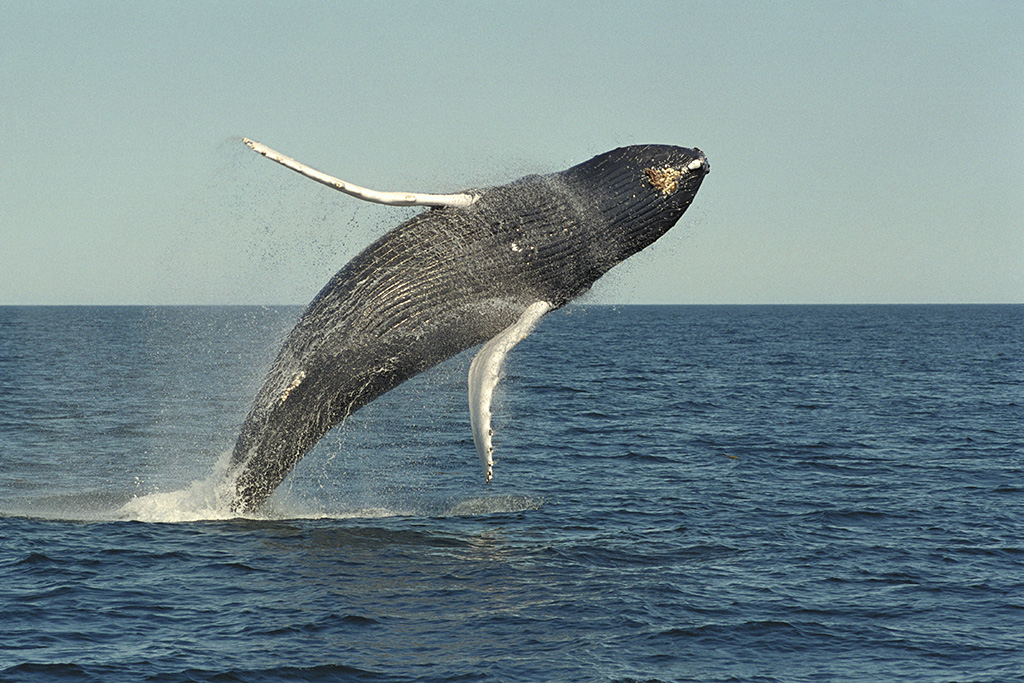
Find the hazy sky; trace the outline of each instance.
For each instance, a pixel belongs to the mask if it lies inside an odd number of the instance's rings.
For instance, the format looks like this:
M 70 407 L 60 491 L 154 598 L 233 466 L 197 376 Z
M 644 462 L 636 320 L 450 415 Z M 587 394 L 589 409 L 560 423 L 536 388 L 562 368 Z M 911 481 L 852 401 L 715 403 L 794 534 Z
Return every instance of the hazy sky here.
M 643 142 L 698 146 L 708 154 L 712 169 L 689 212 L 667 237 L 599 282 L 587 301 L 681 303 L 1024 302 L 1024 2 L 672 2 L 570 3 L 542 2 L 39 2 L 4 0 L 0 2 L 0 304 L 306 303 L 344 262 L 411 212 L 367 205 L 302 178 L 244 149 L 238 138 L 246 135 L 333 175 L 373 188 L 445 192 L 560 169 L 615 147 Z

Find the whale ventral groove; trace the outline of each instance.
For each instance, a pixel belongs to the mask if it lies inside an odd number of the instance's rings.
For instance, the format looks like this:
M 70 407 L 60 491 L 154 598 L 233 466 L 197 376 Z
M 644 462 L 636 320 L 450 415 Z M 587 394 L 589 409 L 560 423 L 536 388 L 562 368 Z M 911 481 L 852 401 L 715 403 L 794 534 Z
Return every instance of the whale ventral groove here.
M 285 341 L 247 415 L 231 457 L 228 474 L 234 480 L 233 510 L 246 513 L 258 509 L 298 462 L 324 434 L 355 411 L 407 379 L 467 349 L 485 343 L 520 322 L 523 329 L 490 360 L 499 365 L 507 350 L 531 329 L 539 317 L 581 295 L 609 269 L 654 242 L 677 222 L 692 201 L 710 167 L 701 150 L 663 145 L 641 145 L 616 149 L 560 172 L 527 176 L 505 185 L 469 191 L 459 195 L 430 195 L 433 206 L 404 222 L 368 246 L 340 270 L 313 299 Z M 444 205 L 439 197 L 461 197 L 458 205 Z M 497 382 L 497 372 L 491 372 L 487 381 Z M 490 391 L 477 392 L 489 401 Z M 528 326 L 520 319 L 531 315 Z

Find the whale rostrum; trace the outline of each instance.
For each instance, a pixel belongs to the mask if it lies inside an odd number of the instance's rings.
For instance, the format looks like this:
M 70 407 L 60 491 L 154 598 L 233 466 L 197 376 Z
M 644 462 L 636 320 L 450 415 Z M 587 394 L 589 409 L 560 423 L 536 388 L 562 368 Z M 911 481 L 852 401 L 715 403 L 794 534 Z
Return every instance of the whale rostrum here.
M 374 191 L 334 178 L 251 140 L 242 139 L 253 150 L 305 176 L 363 200 L 392 205 L 429 207 L 379 238 L 344 266 L 310 303 L 283 344 L 251 406 L 233 450 L 228 471 L 233 483 L 232 509 L 243 514 L 257 510 L 318 440 L 352 413 L 409 378 L 469 348 L 483 345 L 471 363 L 468 382 L 471 428 L 486 482 L 494 474 L 490 401 L 506 354 L 531 332 L 544 315 L 584 293 L 609 269 L 654 242 L 672 227 L 688 208 L 710 167 L 699 149 L 659 145 L 639 145 L 614 149 L 561 172 L 527 176 L 509 184 L 451 194 Z

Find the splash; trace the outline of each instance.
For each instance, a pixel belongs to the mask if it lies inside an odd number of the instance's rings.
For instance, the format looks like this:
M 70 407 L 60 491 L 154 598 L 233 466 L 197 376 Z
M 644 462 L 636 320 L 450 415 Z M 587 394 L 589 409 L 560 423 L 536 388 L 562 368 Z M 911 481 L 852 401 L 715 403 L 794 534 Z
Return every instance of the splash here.
M 323 501 L 311 500 L 289 491 L 280 491 L 256 513 L 241 514 L 231 509 L 235 483 L 233 478 L 226 474 L 230 460 L 230 451 L 223 454 L 210 475 L 180 490 L 136 495 L 111 515 L 112 520 L 154 523 L 182 523 L 241 519 L 263 520 L 376 519 L 395 517 L 451 517 L 505 514 L 539 509 L 545 502 L 543 498 L 521 495 L 502 495 L 475 497 L 451 497 L 441 498 L 413 496 L 402 501 L 393 501 L 385 505 L 344 508 L 326 507 Z
M 115 518 L 126 521 L 159 522 L 185 522 L 223 520 L 231 519 L 239 516 L 229 509 L 234 490 L 234 478 L 225 477 L 231 452 L 225 452 L 218 461 L 213 471 L 207 478 L 193 482 L 183 490 L 164 492 L 158 491 L 133 497 L 116 512 Z

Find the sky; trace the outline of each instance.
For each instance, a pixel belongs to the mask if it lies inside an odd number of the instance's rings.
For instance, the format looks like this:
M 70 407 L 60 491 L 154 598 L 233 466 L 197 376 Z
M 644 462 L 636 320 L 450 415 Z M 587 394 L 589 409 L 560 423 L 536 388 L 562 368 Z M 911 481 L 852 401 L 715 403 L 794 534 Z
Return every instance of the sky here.
M 318 185 L 247 150 L 240 139 L 248 136 L 329 174 L 375 189 L 443 192 L 507 182 L 530 173 L 555 172 L 621 145 L 653 143 L 701 148 L 712 168 L 688 213 L 663 239 L 606 275 L 584 299 L 590 303 L 753 304 L 862 303 L 1024 303 L 1024 2 L 532 2 L 39 2 L 0 0 L 0 304 L 304 304 L 359 250 L 416 211 L 370 205 Z

